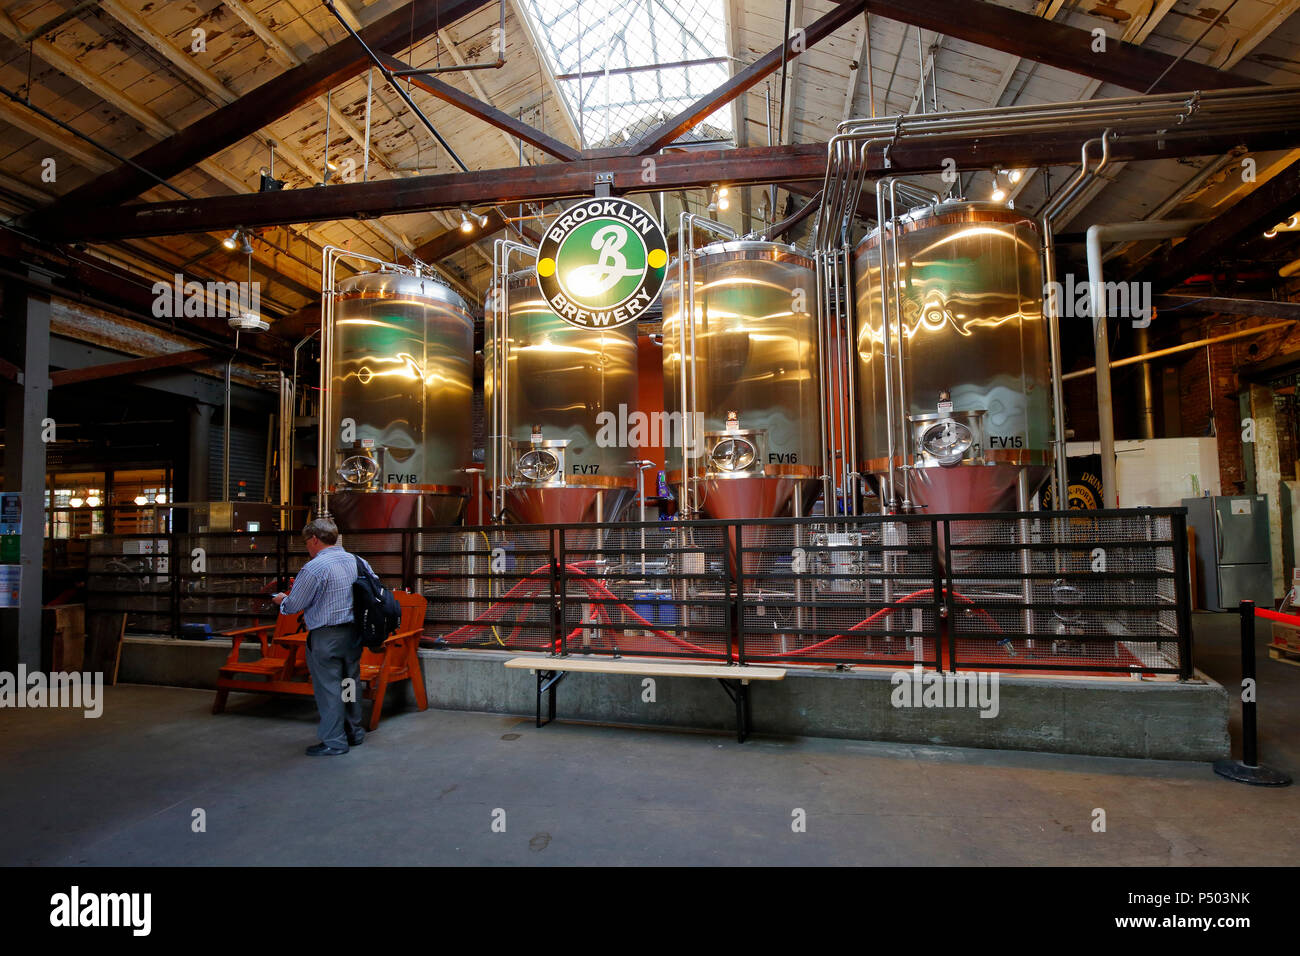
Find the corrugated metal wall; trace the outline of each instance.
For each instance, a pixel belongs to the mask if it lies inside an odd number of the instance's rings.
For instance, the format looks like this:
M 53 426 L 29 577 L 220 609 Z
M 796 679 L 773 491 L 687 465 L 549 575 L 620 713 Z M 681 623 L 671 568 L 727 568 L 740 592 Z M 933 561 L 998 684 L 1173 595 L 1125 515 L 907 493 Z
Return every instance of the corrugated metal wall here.
M 241 423 L 237 418 L 232 420 L 232 432 L 230 475 L 230 495 L 232 499 L 238 497 L 238 481 L 246 481 L 246 497 L 250 500 L 265 501 L 265 478 L 267 427 L 265 420 L 259 424 Z M 222 418 L 219 409 L 212 422 L 208 484 L 210 500 L 223 500 L 221 484 L 224 449 L 224 431 Z

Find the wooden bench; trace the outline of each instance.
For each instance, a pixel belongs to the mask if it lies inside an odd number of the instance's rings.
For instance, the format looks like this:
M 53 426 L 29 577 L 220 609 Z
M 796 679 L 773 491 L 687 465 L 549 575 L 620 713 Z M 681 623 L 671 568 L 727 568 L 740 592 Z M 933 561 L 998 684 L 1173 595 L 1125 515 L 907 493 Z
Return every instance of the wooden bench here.
M 307 632 L 299 615 L 278 615 L 275 622 L 227 632 L 223 636 L 232 637 L 232 648 L 227 660 L 219 669 L 212 713 L 223 713 L 230 691 L 293 696 L 313 696 L 313 688 L 305 657 Z M 424 597 L 403 592 L 393 592 L 401 608 L 401 618 L 397 628 L 386 640 L 383 651 L 363 650 L 359 665 L 363 699 L 371 703 L 365 723 L 367 730 L 374 730 L 380 721 L 385 694 L 390 684 L 410 679 L 418 710 L 427 710 L 427 694 L 418 657 L 419 642 L 423 632 L 427 601 Z M 241 643 L 248 638 L 258 639 L 262 656 L 252 661 L 239 661 Z
M 784 679 L 786 672 L 784 668 L 766 666 L 714 664 L 645 658 L 608 658 L 569 655 L 559 656 L 513 658 L 505 662 L 505 668 L 530 670 L 537 675 L 536 725 L 540 728 L 555 719 L 557 686 L 569 672 L 717 679 L 736 706 L 737 740 L 743 743 L 752 730 L 749 685 L 752 680 L 771 681 Z M 548 694 L 547 719 L 542 721 L 542 699 L 544 693 Z

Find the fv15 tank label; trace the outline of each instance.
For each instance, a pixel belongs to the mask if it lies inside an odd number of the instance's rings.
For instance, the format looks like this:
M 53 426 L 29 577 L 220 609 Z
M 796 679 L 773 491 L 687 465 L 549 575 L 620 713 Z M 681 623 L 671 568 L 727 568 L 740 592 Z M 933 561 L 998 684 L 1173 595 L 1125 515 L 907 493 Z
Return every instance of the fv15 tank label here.
M 538 249 L 537 274 L 540 288 L 552 310 L 565 321 L 580 328 L 614 328 L 633 322 L 657 300 L 664 281 L 668 259 L 666 239 L 658 223 L 636 204 L 620 198 L 593 198 L 576 204 L 560 215 L 548 230 Z

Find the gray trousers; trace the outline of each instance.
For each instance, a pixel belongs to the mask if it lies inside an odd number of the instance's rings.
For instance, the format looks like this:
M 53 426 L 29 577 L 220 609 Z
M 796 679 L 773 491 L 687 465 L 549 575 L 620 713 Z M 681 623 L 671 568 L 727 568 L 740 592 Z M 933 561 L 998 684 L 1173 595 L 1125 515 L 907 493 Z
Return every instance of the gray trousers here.
M 349 746 L 349 738 L 355 741 L 363 738 L 361 691 L 359 676 L 360 647 L 356 646 L 353 635 L 353 625 L 349 623 L 318 628 L 309 632 L 306 657 L 313 684 L 313 692 L 320 716 L 318 735 L 320 741 L 328 746 L 346 750 Z M 345 689 L 343 681 L 351 677 L 351 685 Z

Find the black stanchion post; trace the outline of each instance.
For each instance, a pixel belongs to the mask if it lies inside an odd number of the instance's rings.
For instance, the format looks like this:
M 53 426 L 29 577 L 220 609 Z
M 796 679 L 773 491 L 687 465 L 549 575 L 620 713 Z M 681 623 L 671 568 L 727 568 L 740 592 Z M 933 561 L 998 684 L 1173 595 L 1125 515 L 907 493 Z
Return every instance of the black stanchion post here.
M 1241 678 L 1243 760 L 1222 759 L 1213 764 L 1216 773 L 1234 781 L 1263 786 L 1285 786 L 1291 784 L 1292 778 L 1283 772 L 1259 765 L 1257 738 L 1257 685 L 1255 663 L 1255 602 L 1243 599 L 1239 606 L 1241 645 Z

